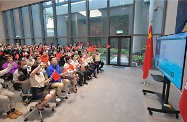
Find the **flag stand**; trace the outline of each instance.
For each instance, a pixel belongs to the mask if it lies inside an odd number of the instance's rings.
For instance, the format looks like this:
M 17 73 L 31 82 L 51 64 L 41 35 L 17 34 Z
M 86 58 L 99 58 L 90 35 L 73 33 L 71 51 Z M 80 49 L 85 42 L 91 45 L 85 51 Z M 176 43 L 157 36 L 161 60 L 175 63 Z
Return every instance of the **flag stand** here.
M 150 86 L 150 85 L 147 81 L 147 77 L 145 81 L 146 82 L 142 82 L 142 85 Z

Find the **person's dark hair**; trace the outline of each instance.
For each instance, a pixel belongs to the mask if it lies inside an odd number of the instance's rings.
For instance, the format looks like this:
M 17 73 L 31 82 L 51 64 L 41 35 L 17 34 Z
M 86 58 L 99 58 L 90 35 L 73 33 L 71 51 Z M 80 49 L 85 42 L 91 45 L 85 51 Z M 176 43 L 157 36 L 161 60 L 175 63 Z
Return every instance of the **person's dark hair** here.
M 35 64 L 31 66 L 31 72 L 36 68 L 38 67 L 38 64 Z
M 66 56 L 65 59 L 66 64 L 70 58 L 70 56 Z
M 26 55 L 26 58 L 29 59 L 30 55 Z
M 26 60 L 19 60 L 18 63 L 18 65 L 21 65 L 21 62 L 24 62 Z
M 41 57 L 39 56 L 35 56 L 34 59 L 36 61 L 38 57 Z
M 49 61 L 51 62 L 52 59 L 56 57 L 52 56 L 50 56 Z
M 75 55 L 76 54 L 72 54 L 71 57 L 71 59 L 73 59 Z
M 7 55 L 5 57 L 6 62 L 7 61 L 9 60 L 7 59 L 11 56 Z

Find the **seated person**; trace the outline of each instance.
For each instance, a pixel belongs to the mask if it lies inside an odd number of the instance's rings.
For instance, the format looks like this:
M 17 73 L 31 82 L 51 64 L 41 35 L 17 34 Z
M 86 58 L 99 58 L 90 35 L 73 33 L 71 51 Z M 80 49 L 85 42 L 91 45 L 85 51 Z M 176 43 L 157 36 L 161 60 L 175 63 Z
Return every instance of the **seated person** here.
M 0 86 L 0 101 L 2 105 L 3 109 L 7 114 L 7 117 L 11 119 L 15 119 L 22 115 L 23 113 L 18 111 L 18 110 L 15 109 L 15 104 L 16 104 L 15 102 L 16 98 L 15 100 L 15 95 L 14 93 L 9 91 L 6 89 L 2 88 L 1 84 Z M 10 58 L 8 59 L 9 65 L 8 63 L 7 68 L 1 71 L 0 72 L 0 76 L 1 76 L 5 74 L 10 71 L 13 65 L 12 63 L 12 59 Z
M 16 62 L 12 62 L 13 65 L 10 71 L 7 73 L 6 74 L 7 79 L 5 80 L 12 80 L 13 78 L 13 74 L 18 68 L 18 64 Z M 8 60 L 11 59 L 11 56 L 7 55 L 6 57 L 5 55 L 6 62 L 2 65 L 2 69 L 6 69 L 7 68 L 9 63 Z
M 24 60 L 19 60 L 18 63 L 18 67 L 19 67 L 13 74 L 13 78 L 14 86 L 13 86 L 15 90 L 17 90 L 21 89 L 21 81 L 25 81 L 25 80 L 29 79 L 30 75 L 29 77 L 29 74 L 27 70 L 28 66 L 26 65 L 26 61 Z
M 74 71 L 76 72 L 76 75 L 77 73 L 79 77 L 79 81 L 78 82 L 81 87 L 83 84 L 89 85 L 88 84 L 86 80 L 88 79 L 87 76 L 87 72 L 85 71 L 80 70 L 79 66 L 80 68 L 80 64 L 79 64 L 77 59 L 76 58 L 75 54 L 72 54 L 71 59 L 70 63 L 71 61 L 71 65 L 75 66 L 74 67 Z M 84 82 L 82 81 L 84 80 Z M 84 79 L 83 78 L 84 76 Z
M 41 57 L 41 61 L 47 65 L 48 65 L 49 57 L 46 52 L 43 52 L 43 55 Z
M 70 80 L 74 80 L 73 81 L 72 83 L 73 87 L 72 89 L 74 93 L 77 93 L 76 87 L 76 83 L 78 78 L 78 74 L 76 74 L 76 72 L 68 67 L 70 67 L 70 59 L 71 59 L 68 55 L 65 59 L 65 63 L 66 62 L 64 66 L 64 70 L 66 70 L 65 74 L 69 74 L 64 77 Z
M 31 68 L 30 80 L 31 86 L 32 99 L 35 100 L 39 100 L 43 101 L 41 103 L 37 103 L 36 106 L 38 109 L 39 110 L 43 110 L 42 104 L 43 105 L 46 107 L 48 107 L 50 106 L 46 103 L 54 96 L 55 92 L 53 91 L 49 91 L 49 93 L 44 93 L 45 88 L 45 84 L 48 84 L 51 80 L 52 78 L 45 79 L 44 75 L 43 74 L 40 70 L 41 70 L 41 68 L 45 67 L 45 64 L 42 64 L 38 65 L 33 65 Z
M 29 65 L 30 67 L 34 64 L 35 60 L 33 59 L 32 55 L 27 55 L 25 60 L 28 67 Z
M 25 59 L 26 63 L 28 67 L 28 71 L 30 72 L 31 71 L 31 67 L 34 63 L 35 61 L 31 55 L 27 55 Z
M 66 91 L 70 81 L 68 79 L 64 79 L 60 78 L 60 79 L 56 81 L 53 79 L 50 81 L 50 87 L 53 88 L 57 88 L 57 94 L 56 101 L 61 101 L 59 97 L 60 97 L 61 93 L 61 92 L 65 92 Z M 56 70 L 56 71 L 61 77 L 64 76 L 64 73 L 62 73 L 62 70 L 58 64 L 57 66 L 57 61 L 56 57 L 52 56 L 49 58 L 50 63 L 49 67 L 48 67 L 46 72 L 47 72 L 48 77 L 52 77 L 53 74 L 55 70 Z

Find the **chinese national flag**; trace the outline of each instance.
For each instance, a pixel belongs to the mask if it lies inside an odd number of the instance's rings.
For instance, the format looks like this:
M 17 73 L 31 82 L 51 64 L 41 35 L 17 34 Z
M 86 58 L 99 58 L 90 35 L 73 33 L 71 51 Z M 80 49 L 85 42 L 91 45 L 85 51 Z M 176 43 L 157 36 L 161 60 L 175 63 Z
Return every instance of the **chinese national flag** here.
M 15 57 L 17 59 L 19 59 L 19 55 L 17 53 Z
M 65 46 L 66 50 L 68 50 L 69 52 L 70 48 L 71 47 L 66 46 L 66 48 Z
M 187 83 L 186 81 L 186 85 L 182 93 L 181 98 L 179 104 L 179 109 L 181 114 L 184 121 L 185 122 L 187 122 Z
M 52 78 L 56 81 L 60 79 L 61 78 L 59 74 L 56 72 L 56 71 L 55 69 L 52 75 Z
M 144 61 L 142 69 L 143 71 L 143 79 L 146 79 L 148 76 L 150 68 L 151 70 L 152 65 L 153 51 L 153 46 L 152 31 L 152 25 L 150 25 L 148 36 L 146 47 Z
M 64 73 L 68 71 L 70 69 L 69 68 L 63 69 L 62 73 L 63 72 Z
M 0 52 L 0 56 L 3 55 L 3 52 Z
M 110 45 L 107 45 L 106 49 L 107 47 L 107 49 L 110 48 Z
M 74 67 L 71 63 L 69 66 L 69 69 L 74 70 Z
M 98 48 L 100 48 L 100 44 L 98 44 Z

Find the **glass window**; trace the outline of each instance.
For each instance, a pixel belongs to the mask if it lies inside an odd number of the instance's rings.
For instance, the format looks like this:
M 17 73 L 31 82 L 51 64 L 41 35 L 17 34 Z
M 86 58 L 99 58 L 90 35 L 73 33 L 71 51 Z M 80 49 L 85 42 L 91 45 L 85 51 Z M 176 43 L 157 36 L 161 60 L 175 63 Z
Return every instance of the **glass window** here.
M 79 42 L 82 42 L 83 46 L 86 46 L 88 41 L 87 42 L 87 38 L 71 38 L 70 42 L 70 46 L 71 44 L 72 46 L 75 41 L 78 45 Z
M 23 7 L 21 10 L 22 12 L 23 26 L 25 40 L 25 44 L 28 45 L 32 44 L 31 37 L 30 27 L 30 23 L 29 16 L 28 7 Z
M 71 32 L 72 30 L 71 35 L 74 36 L 86 36 L 86 32 L 87 34 L 86 29 L 87 31 L 86 26 L 86 1 L 84 0 L 85 1 L 80 1 L 71 3 L 71 18 L 72 16 L 71 21 Z
M 65 3 L 63 3 L 60 5 L 57 4 L 56 7 L 56 13 L 57 15 L 56 14 L 57 22 L 57 31 L 58 37 L 67 36 L 68 34 L 68 5 L 66 1 Z
M 54 36 L 54 28 L 53 13 L 52 2 L 50 1 L 48 2 L 44 2 L 43 5 L 44 9 L 43 10 L 44 21 L 45 35 L 46 36 L 51 37 L 49 36 Z
M 132 55 L 132 66 L 142 66 L 143 64 L 145 53 L 146 46 L 147 40 L 148 37 L 146 36 L 134 36 L 133 39 Z M 156 47 L 155 48 L 156 44 L 156 37 L 157 37 L 160 35 L 156 36 L 153 35 L 153 51 L 155 51 Z M 153 55 L 155 55 L 155 52 L 153 52 Z
M 13 11 L 14 25 L 15 23 L 14 27 L 15 25 L 15 32 L 17 38 L 17 36 L 21 37 L 20 23 L 20 18 L 18 9 L 14 9 Z
M 43 40 L 43 38 L 39 38 L 38 37 L 34 38 L 35 43 L 41 44 L 39 43 L 44 43 Z
M 42 37 L 41 28 L 40 12 L 39 4 L 36 4 L 31 6 L 32 10 L 32 17 L 33 25 L 34 37 Z
M 92 0 L 92 1 L 90 0 L 89 3 L 89 27 L 90 35 L 105 35 L 109 32 L 106 31 L 107 24 L 106 26 L 107 22 L 107 0 Z
M 135 8 L 134 23 L 134 34 L 146 34 L 148 33 L 149 19 L 149 10 L 150 2 L 148 1 L 146 2 L 142 0 L 137 0 L 139 1 L 135 1 Z
M 58 38 L 58 44 L 62 45 L 60 46 L 64 46 L 68 45 L 68 43 L 67 38 Z
M 121 35 L 122 34 L 132 34 L 132 22 L 133 6 L 133 0 L 110 0 L 110 13 L 109 20 L 110 26 L 109 24 L 110 30 L 109 28 L 110 32 L 110 35 L 113 35 L 120 34 L 118 33 L 119 31 Z
M 7 26 L 7 32 L 9 40 L 11 38 L 13 38 L 13 34 L 12 30 L 13 26 L 12 25 L 10 15 L 11 17 L 10 12 L 11 11 L 6 11 L 5 15 L 6 13 L 6 20 L 7 24 L 6 22 Z M 9 43 L 13 44 L 12 40 L 11 42 L 10 40 Z

